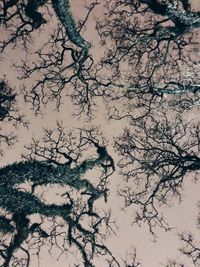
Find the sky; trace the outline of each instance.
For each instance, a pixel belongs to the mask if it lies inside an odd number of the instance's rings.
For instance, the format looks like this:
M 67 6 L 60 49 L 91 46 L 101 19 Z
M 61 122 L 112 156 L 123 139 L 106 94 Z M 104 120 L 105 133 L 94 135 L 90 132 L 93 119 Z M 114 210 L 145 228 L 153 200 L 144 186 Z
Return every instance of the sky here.
M 186 259 L 179 256 L 178 248 L 180 247 L 180 243 L 178 239 L 178 233 L 182 231 L 190 231 L 198 233 L 196 228 L 197 204 L 199 197 L 200 183 L 193 184 L 189 176 L 184 184 L 183 199 L 182 203 L 173 203 L 172 207 L 163 209 L 163 213 L 166 215 L 168 222 L 175 228 L 170 232 L 165 232 L 158 229 L 156 233 L 158 237 L 157 242 L 153 242 L 150 234 L 146 226 L 131 225 L 133 211 L 122 211 L 123 202 L 116 196 L 116 192 L 122 182 L 122 178 L 118 173 L 114 173 L 110 179 L 111 194 L 108 203 L 113 213 L 113 216 L 117 218 L 118 228 L 116 235 L 108 239 L 108 243 L 113 252 L 122 257 L 126 254 L 126 249 L 136 248 L 138 257 L 141 261 L 143 267 L 158 267 L 167 262 L 169 258 L 181 259 L 187 263 Z M 20 160 L 20 156 L 24 151 L 24 146 L 31 142 L 32 137 L 37 139 L 41 137 L 43 128 L 53 128 L 56 124 L 56 120 L 62 120 L 64 125 L 68 128 L 84 126 L 90 124 L 100 125 L 107 138 L 112 142 L 119 132 L 126 124 L 126 122 L 116 121 L 108 122 L 105 116 L 106 111 L 99 105 L 97 115 L 94 121 L 89 123 L 83 118 L 78 119 L 72 116 L 74 108 L 73 104 L 68 99 L 61 107 L 59 111 L 55 111 L 54 105 L 50 104 L 46 107 L 42 116 L 34 117 L 33 113 L 30 109 L 30 104 L 23 104 L 23 97 L 19 95 L 20 108 L 30 122 L 29 129 L 25 129 L 19 128 L 18 132 L 19 140 L 12 149 L 6 151 L 5 155 L 1 160 L 1 166 Z M 16 48 L 7 50 L 1 62 L 0 69 L 2 74 L 6 74 L 10 85 L 19 91 L 21 81 L 17 80 L 18 73 L 14 68 L 10 68 L 13 62 L 19 62 L 25 56 L 21 49 Z M 87 28 L 84 33 L 85 39 L 92 43 L 92 52 L 97 58 L 100 57 L 102 52 L 98 48 L 98 40 L 94 27 L 96 18 L 102 16 L 103 12 L 102 5 L 98 5 L 95 9 L 92 16 L 87 23 Z M 36 259 L 32 262 L 31 267 L 41 266 L 56 267 L 66 267 L 70 266 L 70 259 L 65 256 L 56 261 L 58 255 L 54 255 L 55 259 L 49 255 L 45 248 L 41 255 L 40 264 L 39 266 Z M 71 1 L 72 11 L 75 17 L 80 18 L 85 14 L 84 1 L 80 0 Z M 37 46 L 48 31 L 42 31 L 35 41 Z M 112 147 L 108 147 L 109 152 L 115 157 L 117 157 Z M 96 267 L 103 267 L 99 259 Z M 198 6 L 198 0 L 193 0 L 194 4 Z M 191 117 L 200 115 L 198 114 L 192 114 Z M 187 266 L 191 266 L 189 262 Z

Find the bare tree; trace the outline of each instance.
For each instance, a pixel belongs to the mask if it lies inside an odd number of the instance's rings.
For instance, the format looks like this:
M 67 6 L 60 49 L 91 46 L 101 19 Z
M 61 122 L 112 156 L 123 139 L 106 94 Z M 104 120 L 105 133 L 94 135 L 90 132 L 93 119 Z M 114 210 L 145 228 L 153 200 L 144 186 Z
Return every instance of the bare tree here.
M 121 136 L 116 140 L 115 145 L 116 149 L 121 157 L 119 164 L 122 174 L 127 182 L 125 188 L 119 191 L 120 195 L 124 197 L 126 207 L 132 206 L 136 205 L 138 207 L 134 221 L 137 223 L 146 222 L 149 226 L 151 233 L 155 235 L 154 228 L 157 224 L 166 230 L 170 229 L 163 216 L 159 211 L 159 206 L 166 206 L 170 205 L 175 197 L 181 200 L 182 185 L 188 174 L 193 175 L 194 179 L 198 177 L 196 175 L 200 169 L 199 146 L 199 124 L 185 122 L 180 116 L 174 119 L 167 114 L 163 114 L 163 116 L 151 117 L 138 121 L 133 130 L 126 128 Z
M 181 249 L 180 250 L 181 253 L 189 258 L 194 265 L 194 266 L 198 266 L 200 261 L 200 248 L 199 243 L 195 241 L 195 239 L 193 235 L 189 233 L 184 233 L 180 234 L 180 239 L 183 245 Z
M 43 24 L 47 22 L 42 13 L 38 11 L 38 9 L 45 6 L 48 1 L 44 0 L 38 1 L 31 0 L 26 2 L 27 1 L 15 0 L 10 0 L 6 1 L 1 1 L 1 9 L 0 18 L 1 24 L 5 26 L 8 31 L 9 35 L 4 36 L 0 43 L 0 51 L 3 52 L 8 45 L 16 44 L 16 42 L 20 41 L 27 50 L 28 45 L 31 40 L 30 34 L 36 29 L 40 28 Z
M 113 118 L 121 118 L 125 116 L 131 116 L 136 119 L 139 115 L 144 116 L 151 110 L 155 108 L 162 103 L 163 97 L 167 96 L 169 101 L 179 95 L 185 95 L 189 100 L 199 93 L 199 77 L 194 80 L 195 74 L 199 75 L 197 66 L 199 61 L 198 44 L 199 23 L 200 19 L 198 10 L 193 10 L 189 1 L 144 1 L 120 1 L 114 0 L 112 1 L 107 1 L 107 6 L 106 17 L 104 21 L 99 21 L 97 25 L 97 29 L 104 45 L 106 44 L 107 50 L 101 64 L 112 72 L 112 80 L 110 86 L 111 93 L 110 102 L 110 116 Z M 122 101 L 128 105 L 127 110 L 120 109 L 120 104 Z M 186 78 L 188 71 L 194 73 L 192 81 Z M 116 103 L 114 109 L 112 102 Z
M 194 266 L 198 266 L 200 262 L 200 244 L 198 240 L 197 242 L 197 238 L 195 235 L 197 234 L 193 234 L 190 232 L 183 232 L 179 234 L 179 238 L 181 242 L 182 246 L 180 249 L 180 253 L 188 258 Z M 200 221 L 200 214 L 198 214 L 197 221 L 197 226 L 199 229 Z M 199 207 L 199 202 L 198 204 L 198 209 Z
M 187 266 L 181 263 L 177 263 L 176 261 L 172 260 L 171 260 L 167 263 L 168 264 L 164 266 L 169 267 L 185 267 Z
M 114 226 L 114 221 L 112 221 L 110 212 L 106 213 L 98 209 L 96 203 L 102 196 L 106 200 L 108 192 L 107 184 L 108 178 L 114 171 L 114 163 L 107 151 L 105 141 L 101 136 L 97 129 L 85 130 L 78 130 L 77 133 L 73 132 L 65 133 L 62 125 L 58 124 L 57 130 L 51 131 L 46 131 L 42 144 L 34 140 L 30 148 L 30 153 L 26 156 L 26 160 L 6 166 L 0 170 L 1 189 L 0 190 L 1 197 L 0 204 L 1 210 L 0 225 L 1 239 L 0 250 L 2 266 L 29 266 L 32 252 L 38 254 L 44 244 L 50 246 L 50 253 L 55 246 L 59 249 L 61 254 L 66 253 L 70 247 L 76 249 L 82 257 L 81 263 L 85 266 L 95 266 L 92 262 L 96 255 L 108 256 L 119 266 L 109 249 L 104 245 L 104 241 L 107 235 L 111 233 Z M 49 189 L 54 186 L 58 186 L 61 190 L 60 197 L 60 203 L 49 203 L 45 198 L 45 187 Z M 89 148 L 91 148 L 91 154 L 87 153 Z M 94 178 L 96 172 L 99 176 L 100 177 Z M 35 218 L 39 216 L 39 220 Z M 93 177 L 91 181 L 90 176 Z
M 41 49 L 37 50 L 34 54 L 35 59 L 33 63 L 30 63 L 31 58 L 27 61 L 25 61 L 17 67 L 20 72 L 20 76 L 25 82 L 31 79 L 33 84 L 31 88 L 24 87 L 25 99 L 32 104 L 32 106 L 36 112 L 40 111 L 42 105 L 46 105 L 50 101 L 56 102 L 56 107 L 59 108 L 65 97 L 70 97 L 75 106 L 81 109 L 76 112 L 79 113 L 85 112 L 89 116 L 96 104 L 93 99 L 93 98 L 99 94 L 97 90 L 100 84 L 95 77 L 95 71 L 93 71 L 94 61 L 93 57 L 87 54 L 81 55 L 83 54 L 82 50 L 80 51 L 74 46 L 64 28 L 63 25 L 58 24 L 57 28 L 51 33 L 50 38 L 46 42 Z M 88 9 L 87 17 L 96 4 L 92 4 Z M 80 28 L 84 26 L 82 23 Z M 38 72 L 40 73 L 38 78 Z M 86 20 L 83 23 L 85 24 Z
M 106 54 L 98 60 L 91 51 L 91 44 L 83 37 L 89 17 L 99 2 L 94 1 L 86 7 L 85 17 L 81 20 L 76 20 L 70 9 L 69 0 L 3 0 L 0 4 L 0 20 L 3 33 L 0 42 L 0 52 L 3 57 L 10 47 L 23 49 L 26 55 L 20 65 L 15 64 L 24 83 L 23 89 L 25 101 L 31 102 L 33 108 L 37 112 L 50 101 L 55 101 L 57 110 L 65 100 L 65 96 L 70 97 L 78 108 L 77 115 L 85 114 L 90 118 L 97 104 L 96 97 L 101 97 L 106 103 L 110 118 L 118 119 L 129 118 L 131 123 L 115 142 L 115 147 L 121 159 L 118 165 L 121 174 L 125 177 L 126 185 L 118 190 L 125 201 L 125 208 L 136 206 L 134 221 L 139 224 L 143 222 L 148 224 L 151 233 L 155 236 L 154 227 L 158 225 L 166 230 L 171 229 L 159 208 L 171 205 L 175 198 L 181 200 L 182 186 L 189 173 L 195 180 L 200 169 L 199 142 L 199 123 L 186 123 L 180 114 L 175 116 L 160 112 L 170 110 L 181 112 L 200 104 L 199 97 L 199 58 L 198 49 L 199 42 L 200 12 L 187 0 L 132 0 L 115 0 L 107 1 L 105 18 L 97 22 L 97 30 Z M 87 267 L 96 265 L 96 259 L 100 257 L 107 267 L 136 267 L 141 265 L 136 258 L 135 250 L 121 264 L 106 245 L 106 237 L 113 232 L 115 223 L 110 211 L 106 212 L 97 207 L 100 201 L 106 203 L 109 193 L 108 184 L 111 176 L 115 170 L 115 164 L 107 149 L 108 144 L 97 128 L 70 131 L 66 133 L 62 124 L 58 122 L 56 130 L 46 130 L 42 141 L 33 140 L 22 161 L 0 168 L 0 237 L 0 263 L 2 267 L 11 266 L 29 266 L 34 255 L 38 256 L 46 245 L 51 253 L 56 249 L 60 249 L 60 255 L 73 251 L 81 260 L 81 265 Z M 12 121 L 15 125 L 22 122 L 15 105 L 16 96 L 3 79 L 0 83 L 0 122 L 4 126 L 6 121 Z M 181 238 L 185 245 L 181 251 L 191 258 L 194 264 L 199 264 L 199 246 L 194 243 L 191 235 L 182 234 Z M 2 126 L 0 134 L 0 141 L 12 145 L 16 137 L 5 133 Z M 37 39 L 37 33 L 43 36 L 43 30 L 48 30 L 47 39 L 42 41 L 34 50 L 33 45 Z M 53 199 L 49 200 L 46 191 L 51 193 L 51 188 L 58 188 L 58 201 Z M 184 266 L 174 261 L 170 261 L 167 267 Z
M 106 19 L 97 23 L 97 29 L 104 45 L 108 51 L 100 62 L 95 62 L 95 55 L 89 54 L 90 44 L 82 37 L 81 32 L 95 6 L 99 4 L 96 0 L 88 6 L 85 18 L 79 23 L 75 21 L 70 9 L 69 1 L 29 1 L 25 3 L 21 1 L 10 1 L 2 3 L 2 19 L 6 29 L 11 31 L 12 38 L 2 42 L 2 50 L 14 41 L 23 36 L 31 38 L 32 32 L 53 19 L 56 26 L 54 32 L 50 33 L 50 38 L 44 45 L 35 52 L 36 59 L 32 65 L 32 60 L 25 62 L 19 67 L 22 74 L 22 79 L 31 79 L 40 74 L 30 89 L 25 88 L 26 100 L 31 102 L 36 111 L 40 110 L 41 104 L 45 104 L 50 100 L 55 100 L 58 108 L 63 96 L 67 94 L 78 108 L 78 115 L 84 112 L 90 116 L 96 104 L 95 97 L 103 97 L 109 104 L 109 110 L 111 118 L 120 118 L 124 116 L 119 107 L 121 101 L 128 102 L 128 107 L 124 114 L 136 118 L 133 114 L 142 112 L 142 116 L 148 114 L 152 108 L 156 108 L 162 101 L 163 95 L 186 94 L 188 99 L 193 99 L 193 94 L 198 95 L 199 87 L 198 80 L 199 76 L 190 81 L 184 78 L 189 70 L 198 75 L 197 65 L 199 60 L 197 51 L 198 47 L 197 39 L 199 24 L 199 12 L 192 9 L 189 1 L 122 1 L 113 0 L 108 2 L 106 6 L 107 14 Z M 24 45 L 29 44 L 25 38 Z M 31 7 L 32 13 L 28 11 Z
M 132 253 L 127 253 L 126 258 L 125 256 L 125 260 L 123 260 L 123 263 L 119 266 L 124 267 L 137 267 L 141 266 L 141 262 L 139 261 L 138 261 L 136 253 L 136 252 L 135 248 Z M 115 265 L 115 263 L 113 259 L 112 260 L 108 260 L 108 267 L 114 267 Z
M 6 126 L 10 125 L 8 126 L 14 125 L 14 128 L 15 127 L 20 124 L 27 126 L 27 121 L 26 123 L 23 117 L 19 112 L 16 102 L 16 93 L 9 87 L 7 82 L 5 78 L 1 80 L 0 81 L 0 136 L 1 152 L 2 155 L 3 151 L 3 145 L 5 145 L 9 146 L 13 145 L 17 138 L 16 130 L 15 129 L 15 133 L 11 132 L 9 128 Z
M 30 0 L 26 2 L 22 0 L 12 0 L 8 1 L 3 1 L 1 4 L 1 8 L 2 12 L 1 17 L 2 23 L 4 23 L 6 28 L 11 29 L 11 38 L 7 41 L 2 42 L 2 50 L 9 44 L 16 41 L 18 38 L 22 38 L 29 35 L 32 31 L 41 27 L 41 25 L 47 22 L 45 18 L 45 11 L 41 12 L 37 10 L 40 8 L 49 8 L 49 4 L 53 9 L 56 15 L 61 22 L 69 38 L 74 44 L 82 49 L 82 54 L 88 54 L 88 50 L 90 46 L 82 37 L 77 30 L 75 22 L 73 17 L 70 11 L 70 6 L 69 1 L 65 0 L 65 1 L 61 0 L 55 1 L 39 0 L 41 1 Z
M 93 9 L 99 3 L 96 1 L 92 2 L 90 6 L 86 6 L 86 13 L 85 17 L 82 21 L 76 22 L 70 10 L 70 6 L 69 1 L 33 1 L 31 0 L 27 2 L 18 0 L 20 1 L 2 1 L 2 21 L 5 26 L 5 40 L 1 40 L 1 50 L 4 51 L 9 46 L 13 44 L 18 45 L 21 41 L 27 52 L 29 47 L 29 43 L 34 40 L 33 35 L 33 31 L 41 28 L 43 24 L 49 23 L 54 19 L 56 27 L 51 33 L 50 31 L 49 39 L 42 47 L 38 48 L 34 55 L 39 58 L 33 61 L 40 61 L 32 64 L 24 62 L 20 67 L 22 71 L 22 79 L 33 78 L 35 74 L 41 73 L 41 75 L 29 90 L 25 86 L 25 96 L 26 100 L 32 103 L 35 110 L 38 111 L 41 104 L 45 104 L 50 100 L 55 100 L 58 108 L 60 105 L 60 100 L 63 95 L 62 92 L 66 93 L 71 96 L 74 103 L 80 106 L 82 111 L 86 111 L 89 115 L 92 102 L 92 98 L 95 94 L 95 87 L 97 87 L 97 83 L 95 80 L 95 75 L 90 71 L 94 63 L 93 58 L 89 55 L 89 51 L 91 44 L 86 41 L 81 35 L 81 31 L 84 27 Z M 69 87 L 73 87 L 73 93 L 67 93 Z M 7 37 L 10 32 L 10 38 Z
M 200 244 L 197 240 L 196 234 L 192 234 L 191 232 L 186 232 L 186 231 L 179 234 L 179 238 L 182 246 L 181 247 L 179 250 L 181 256 L 185 256 L 184 257 L 183 259 L 187 259 L 186 258 L 190 260 L 190 264 L 193 266 L 199 266 L 200 260 Z M 184 267 L 191 266 L 191 265 L 184 264 L 172 259 L 165 265 L 163 266 L 170 267 Z M 199 225 L 199 221 L 198 222 L 198 227 Z M 199 216 L 198 219 L 199 220 Z

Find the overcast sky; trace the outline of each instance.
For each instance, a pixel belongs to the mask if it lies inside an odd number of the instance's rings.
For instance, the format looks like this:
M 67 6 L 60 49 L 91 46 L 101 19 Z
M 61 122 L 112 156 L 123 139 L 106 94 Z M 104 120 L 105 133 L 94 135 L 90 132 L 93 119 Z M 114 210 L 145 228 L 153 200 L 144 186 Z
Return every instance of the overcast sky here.
M 148 230 L 147 226 L 138 227 L 137 225 L 131 225 L 131 220 L 133 211 L 128 211 L 124 213 L 121 209 L 122 205 L 122 201 L 116 196 L 118 188 L 122 182 L 122 178 L 115 172 L 111 178 L 111 194 L 107 205 L 113 210 L 113 215 L 117 220 L 119 227 L 117 235 L 108 240 L 111 250 L 122 257 L 125 255 L 127 249 L 129 250 L 134 246 L 137 250 L 138 257 L 142 262 L 144 267 L 157 267 L 162 263 L 166 263 L 169 258 L 179 258 L 179 254 L 178 249 L 180 245 L 177 234 L 183 230 L 197 232 L 196 227 L 196 217 L 198 212 L 197 205 L 199 198 L 200 183 L 192 184 L 189 176 L 184 184 L 183 195 L 183 200 L 181 204 L 175 202 L 170 208 L 166 208 L 163 212 L 170 224 L 174 229 L 170 232 L 165 233 L 164 230 L 157 230 L 156 233 L 158 237 L 157 242 L 152 242 L 152 238 Z M 53 128 L 56 124 L 56 120 L 62 120 L 64 125 L 68 127 L 95 125 L 101 126 L 106 137 L 108 137 L 111 143 L 113 139 L 126 123 L 123 123 L 118 121 L 108 122 L 105 117 L 105 110 L 99 108 L 97 114 L 97 118 L 89 123 L 83 118 L 78 119 L 72 116 L 73 110 L 73 104 L 68 100 L 62 105 L 59 112 L 55 110 L 53 104 L 49 104 L 43 111 L 43 116 L 34 117 L 33 113 L 30 109 L 30 104 L 23 104 L 23 99 L 19 97 L 20 108 L 30 122 L 29 130 L 18 128 L 19 142 L 13 148 L 7 151 L 1 161 L 1 166 L 20 160 L 20 156 L 24 149 L 24 145 L 30 143 L 32 137 L 39 138 L 42 133 L 42 128 Z M 24 56 L 23 50 L 16 48 L 13 50 L 8 48 L 1 63 L 1 73 L 5 73 L 11 86 L 18 92 L 21 83 L 17 78 L 17 72 L 10 66 L 14 62 L 19 62 Z M 94 27 L 96 18 L 102 16 L 102 5 L 97 6 L 87 24 L 87 28 L 84 33 L 85 38 L 93 44 L 93 53 L 96 53 L 97 58 L 100 57 L 102 52 L 98 48 L 98 39 Z M 47 252 L 43 252 L 41 256 L 40 266 L 57 267 L 71 266 L 65 263 L 69 260 L 63 257 L 58 262 L 51 257 Z M 80 0 L 71 1 L 73 14 L 79 18 L 85 14 L 85 10 L 83 6 L 84 1 Z M 47 32 L 42 30 L 40 34 L 34 34 L 39 38 L 43 39 Z M 116 156 L 111 146 L 108 149 L 115 159 Z M 99 260 L 97 267 L 101 267 L 101 260 Z M 30 267 L 37 267 L 36 261 Z M 183 262 L 187 262 L 185 258 L 180 258 Z M 198 0 L 194 1 L 197 6 Z M 37 44 L 41 41 L 36 39 Z

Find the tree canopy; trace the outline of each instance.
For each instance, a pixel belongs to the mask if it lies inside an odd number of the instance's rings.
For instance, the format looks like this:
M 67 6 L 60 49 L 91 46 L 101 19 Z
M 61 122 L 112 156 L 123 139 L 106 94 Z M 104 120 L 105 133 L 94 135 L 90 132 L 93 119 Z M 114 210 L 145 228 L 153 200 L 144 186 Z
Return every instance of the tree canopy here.
M 84 5 L 81 1 L 59 0 L 3 0 L 0 4 L 0 25 L 2 33 L 0 39 L 1 75 L 0 80 L 0 155 L 3 162 L 9 162 L 0 166 L 0 263 L 2 267 L 20 266 L 27 267 L 35 266 L 38 259 L 38 266 L 45 249 L 59 261 L 66 254 L 65 266 L 106 267 L 134 267 L 143 266 L 141 254 L 145 255 L 145 251 L 137 250 L 135 237 L 130 235 L 131 247 L 124 247 L 124 255 L 119 254 L 110 240 L 116 235 L 120 244 L 119 226 L 120 216 L 125 216 L 123 224 L 137 229 L 137 223 L 145 232 L 148 227 L 148 237 L 158 241 L 160 231 L 177 234 L 181 243 L 180 252 L 180 260 L 167 258 L 162 264 L 167 267 L 183 267 L 200 264 L 200 247 L 196 229 L 194 234 L 176 226 L 177 232 L 164 212 L 175 204 L 178 211 L 177 202 L 187 201 L 185 185 L 194 183 L 198 192 L 198 179 L 200 167 L 200 139 L 199 124 L 200 86 L 199 82 L 200 58 L 199 46 L 200 4 L 193 0 L 115 0 L 107 1 L 87 0 Z M 10 153 L 16 155 L 16 160 L 9 159 Z M 193 208 L 198 215 L 199 204 Z M 118 209 L 119 215 L 114 212 L 116 205 Z M 197 228 L 200 220 L 197 214 Z M 17 146 L 21 155 L 17 154 Z

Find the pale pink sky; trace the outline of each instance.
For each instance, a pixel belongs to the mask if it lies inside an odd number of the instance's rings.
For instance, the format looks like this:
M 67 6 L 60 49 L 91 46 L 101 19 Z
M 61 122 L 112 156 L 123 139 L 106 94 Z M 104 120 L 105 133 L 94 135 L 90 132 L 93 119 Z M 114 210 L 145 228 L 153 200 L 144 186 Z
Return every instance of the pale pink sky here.
M 137 249 L 138 258 L 142 260 L 143 267 L 159 267 L 161 263 L 166 263 L 168 258 L 179 258 L 177 250 L 180 246 L 177 235 L 177 233 L 183 230 L 197 231 L 195 225 L 197 212 L 196 205 L 199 198 L 200 184 L 192 184 L 189 177 L 184 186 L 183 201 L 180 205 L 177 202 L 173 207 L 163 211 L 171 225 L 175 227 L 172 232 L 166 233 L 160 230 L 157 231 L 158 237 L 157 243 L 151 242 L 151 237 L 146 226 L 139 227 L 135 226 L 131 226 L 131 212 L 123 213 L 119 207 L 123 204 L 116 197 L 116 189 L 121 183 L 121 178 L 116 172 L 111 178 L 112 193 L 108 205 L 112 209 L 114 217 L 117 218 L 119 229 L 117 236 L 113 236 L 109 241 L 111 250 L 122 257 L 125 255 L 127 249 L 134 247 Z M 22 104 L 24 110 L 31 122 L 30 129 L 19 130 L 19 141 L 12 150 L 8 151 L 5 156 L 1 161 L 1 165 L 20 160 L 20 155 L 23 150 L 23 145 L 28 144 L 33 136 L 40 138 L 42 131 L 42 127 L 54 127 L 57 119 L 63 120 L 64 124 L 70 127 L 85 125 L 84 119 L 79 121 L 71 116 L 73 109 L 72 105 L 69 100 L 65 105 L 62 106 L 60 112 L 53 111 L 53 106 L 49 105 L 45 110 L 44 118 L 40 117 L 35 118 L 29 111 L 30 106 Z M 17 90 L 19 83 L 16 79 L 17 74 L 13 69 L 11 70 L 10 65 L 12 61 L 19 61 L 22 56 L 22 52 L 9 51 L 2 62 L 1 67 L 1 72 L 6 74 L 10 82 Z M 109 136 L 111 141 L 113 136 L 116 136 L 123 124 L 118 121 L 108 123 L 105 118 L 105 111 L 99 110 L 97 119 L 92 123 L 96 125 L 101 125 L 105 136 Z M 58 263 L 45 251 L 41 256 L 40 266 L 57 267 L 69 267 L 68 259 L 62 257 Z M 94 23 L 94 17 L 91 17 L 87 25 L 88 29 L 83 36 L 88 40 L 96 47 L 97 36 L 95 36 Z M 73 13 L 79 18 L 84 12 L 83 5 L 85 1 L 79 0 L 71 1 Z M 96 17 L 101 16 L 102 7 L 100 4 L 92 15 Z M 100 259 L 96 267 L 104 267 Z M 33 262 L 30 267 L 36 267 L 38 262 Z M 99 49 L 92 48 L 97 54 Z M 195 5 L 198 5 L 199 1 L 194 1 Z M 111 147 L 109 152 L 114 155 Z M 87 2 L 92 2 L 88 0 Z

